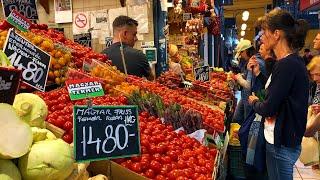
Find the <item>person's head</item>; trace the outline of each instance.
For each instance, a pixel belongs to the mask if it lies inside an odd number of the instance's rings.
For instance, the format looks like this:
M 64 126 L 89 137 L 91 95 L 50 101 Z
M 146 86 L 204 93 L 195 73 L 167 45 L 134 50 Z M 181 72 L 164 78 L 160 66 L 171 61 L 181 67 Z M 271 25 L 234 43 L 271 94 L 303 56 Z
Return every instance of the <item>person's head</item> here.
M 318 33 L 317 34 L 314 40 L 313 39 L 314 47 L 313 48 L 319 51 L 320 51 L 320 32 Z
M 310 74 L 312 80 L 317 81 L 315 82 L 320 83 L 320 56 L 316 56 L 314 57 L 313 57 L 309 64 L 308 63 L 307 68 Z
M 241 58 L 245 60 L 249 60 L 251 56 L 255 54 L 255 50 L 251 43 L 251 41 L 247 40 L 241 40 L 238 44 L 236 48 L 235 47 L 236 52 L 235 59 Z
M 114 40 L 119 42 L 121 41 L 126 44 L 132 47 L 134 46 L 136 41 L 137 41 L 137 30 L 138 22 L 135 20 L 127 16 L 118 16 L 113 22 L 113 35 Z
M 180 62 L 181 58 L 178 52 L 178 48 L 177 46 L 173 44 L 169 44 L 168 50 L 169 52 L 170 60 L 177 63 Z
M 267 59 L 269 57 L 275 58 L 274 55 L 273 51 L 271 49 L 267 49 L 264 44 L 261 44 L 260 49 L 259 47 L 259 52 L 261 56 L 263 59 Z
M 275 50 L 281 46 L 289 49 L 295 52 L 300 50 L 304 46 L 305 40 L 309 27 L 307 21 L 301 19 L 296 21 L 291 15 L 290 13 L 284 10 L 276 8 L 268 13 L 260 20 L 261 26 L 264 32 L 262 39 L 263 44 L 265 44 L 265 48 Z

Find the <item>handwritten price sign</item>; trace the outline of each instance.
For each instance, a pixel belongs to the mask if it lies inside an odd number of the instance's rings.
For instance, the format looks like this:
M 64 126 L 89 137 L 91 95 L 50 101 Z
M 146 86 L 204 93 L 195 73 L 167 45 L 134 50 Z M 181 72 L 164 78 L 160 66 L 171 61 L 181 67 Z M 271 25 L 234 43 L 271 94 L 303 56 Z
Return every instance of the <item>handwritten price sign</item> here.
M 204 66 L 196 68 L 194 70 L 195 77 L 195 80 L 198 80 L 203 82 L 211 80 L 210 79 L 209 73 L 210 71 L 209 66 Z
M 45 89 L 48 73 L 50 62 L 50 55 L 43 51 L 23 37 L 18 34 L 12 29 L 10 29 L 4 49 L 4 53 L 7 55 L 10 60 L 12 65 L 18 69 L 22 70 L 22 78 L 25 83 L 41 91 L 45 91 Z
M 84 106 L 74 106 L 74 138 L 75 146 L 74 151 L 76 162 L 89 161 L 103 159 L 110 159 L 120 157 L 128 157 L 140 154 L 140 141 L 138 125 L 138 115 L 136 106 L 94 106 L 90 107 Z
M 85 34 L 80 34 L 74 35 L 74 42 L 77 42 L 82 45 L 87 47 L 91 47 L 91 43 L 92 39 L 91 37 L 91 33 L 83 33 Z
M 12 10 L 16 10 L 17 11 L 21 14 L 27 18 L 31 20 L 37 20 L 38 18 L 37 8 L 36 4 L 36 0 L 2 0 L 2 5 L 4 10 L 5 16 L 6 17 L 8 17 Z

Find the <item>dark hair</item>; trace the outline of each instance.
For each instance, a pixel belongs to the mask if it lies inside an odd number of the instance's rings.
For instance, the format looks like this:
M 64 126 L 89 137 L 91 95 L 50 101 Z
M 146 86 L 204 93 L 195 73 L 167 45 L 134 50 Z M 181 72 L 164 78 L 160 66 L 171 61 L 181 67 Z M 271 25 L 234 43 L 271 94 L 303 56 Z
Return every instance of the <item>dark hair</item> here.
M 304 52 L 310 52 L 310 50 L 311 49 L 308 48 L 304 49 Z
M 307 21 L 302 19 L 296 20 L 292 17 L 292 16 L 288 11 L 277 8 L 275 9 L 274 9 L 268 13 L 260 20 L 260 24 L 263 29 L 268 29 L 273 32 L 276 30 L 282 30 L 285 34 L 285 39 L 287 40 L 288 44 L 292 49 L 297 51 L 304 47 L 305 41 L 306 36 L 309 29 L 309 25 Z
M 138 22 L 135 20 L 127 16 L 118 16 L 113 22 L 113 26 L 114 30 L 116 28 L 120 28 L 126 26 L 138 26 Z
M 249 58 L 256 54 L 256 51 L 254 47 L 252 45 L 250 48 L 246 49 L 246 52 Z

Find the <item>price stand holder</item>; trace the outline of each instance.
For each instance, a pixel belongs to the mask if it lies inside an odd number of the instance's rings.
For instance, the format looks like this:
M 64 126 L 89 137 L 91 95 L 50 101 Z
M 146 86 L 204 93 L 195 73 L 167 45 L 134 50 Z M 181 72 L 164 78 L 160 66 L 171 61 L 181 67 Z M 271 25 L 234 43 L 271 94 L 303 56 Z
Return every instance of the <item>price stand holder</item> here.
M 104 96 L 104 92 L 101 83 L 97 80 L 93 78 L 85 78 L 81 79 L 73 80 L 68 80 L 67 79 L 66 84 L 69 94 L 71 100 L 76 100 L 95 97 Z
M 28 31 L 32 24 L 32 22 L 28 19 L 22 15 L 17 11 L 16 10 L 12 10 L 10 14 L 7 18 L 7 22 L 9 23 L 21 31 L 26 32 Z
M 4 47 L 3 51 L 8 57 L 10 59 L 11 65 L 20 70 L 22 70 L 22 80 L 27 84 L 39 90 L 44 92 L 45 90 L 49 69 L 51 57 L 49 54 L 42 50 L 20 35 L 16 33 L 13 29 L 10 29 Z
M 137 106 L 80 106 L 75 105 L 74 108 L 74 153 L 76 162 L 94 161 L 97 160 L 118 158 L 136 156 L 141 154 L 139 126 L 138 119 L 138 110 Z

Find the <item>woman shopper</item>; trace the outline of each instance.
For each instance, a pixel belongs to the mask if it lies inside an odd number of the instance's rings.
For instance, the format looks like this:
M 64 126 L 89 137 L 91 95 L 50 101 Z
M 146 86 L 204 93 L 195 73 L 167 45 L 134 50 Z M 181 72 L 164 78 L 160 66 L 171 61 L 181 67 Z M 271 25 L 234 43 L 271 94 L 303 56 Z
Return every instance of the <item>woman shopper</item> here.
M 243 40 L 241 41 L 240 41 L 236 48 L 236 52 L 237 52 L 235 56 L 236 59 L 240 59 L 241 73 L 237 74 L 235 78 L 237 82 L 241 87 L 241 99 L 238 104 L 235 111 L 233 119 L 233 122 L 237 122 L 241 125 L 244 120 L 251 109 L 252 107 L 248 103 L 248 96 L 250 95 L 251 89 L 251 82 L 253 79 L 251 70 L 247 70 L 247 66 L 249 59 L 253 56 L 257 56 L 257 60 L 263 72 L 264 67 L 264 63 L 260 56 L 256 55 L 256 51 L 249 40 Z
M 306 68 L 302 58 L 298 55 L 298 51 L 304 46 L 305 39 L 308 29 L 308 23 L 304 20 L 300 20 L 296 21 L 287 11 L 279 9 L 274 9 L 264 16 L 262 24 L 264 32 L 262 37 L 262 41 L 266 49 L 272 49 L 277 57 L 277 61 L 267 82 L 266 96 L 265 100 L 261 101 L 255 95 L 249 96 L 249 103 L 253 105 L 254 111 L 267 119 L 264 122 L 264 134 L 266 141 L 266 159 L 268 175 L 271 180 L 285 180 L 293 179 L 293 167 L 299 156 L 301 151 L 301 143 L 305 130 L 307 118 L 308 92 L 308 76 Z
M 260 81 L 264 86 L 267 81 L 268 78 L 272 72 L 273 67 L 276 62 L 276 58 L 274 52 L 270 49 L 266 49 L 264 44 L 261 44 L 260 49 L 259 47 L 259 52 L 262 58 L 264 59 L 265 63 L 266 74 L 262 73 L 261 72 L 259 64 L 255 57 L 250 58 L 249 62 L 248 63 L 247 68 L 249 71 L 249 69 L 253 70 L 253 73 L 259 82 Z

